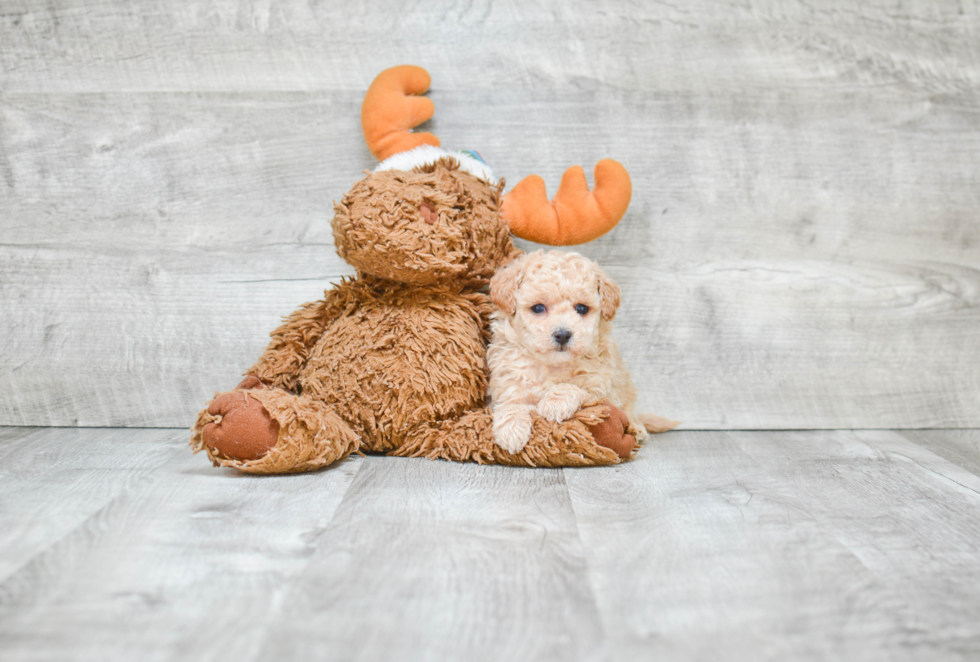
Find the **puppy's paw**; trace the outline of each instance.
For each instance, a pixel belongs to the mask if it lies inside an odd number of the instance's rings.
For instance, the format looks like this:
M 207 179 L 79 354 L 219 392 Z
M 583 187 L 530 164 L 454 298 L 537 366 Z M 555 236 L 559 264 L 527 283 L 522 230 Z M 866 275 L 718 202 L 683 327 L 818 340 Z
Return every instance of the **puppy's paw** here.
M 581 407 L 585 393 L 581 388 L 568 384 L 560 384 L 553 387 L 539 402 L 536 408 L 538 413 L 546 419 L 557 422 L 562 422 L 571 418 Z
M 505 407 L 494 409 L 494 420 L 493 424 L 494 440 L 497 445 L 513 454 L 519 453 L 527 443 L 530 438 L 532 429 L 532 422 L 529 409 L 525 407 Z

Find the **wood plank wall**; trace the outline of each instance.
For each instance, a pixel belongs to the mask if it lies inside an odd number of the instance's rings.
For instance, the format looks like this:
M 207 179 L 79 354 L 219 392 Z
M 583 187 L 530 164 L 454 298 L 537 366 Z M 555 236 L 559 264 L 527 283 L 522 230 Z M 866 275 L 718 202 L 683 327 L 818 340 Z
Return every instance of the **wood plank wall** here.
M 229 388 L 260 352 L 277 320 L 351 270 L 332 252 L 331 206 L 373 162 L 359 135 L 359 103 L 374 74 L 391 65 L 410 62 L 430 69 L 437 112 L 430 126 L 450 149 L 476 149 L 511 184 L 536 171 L 555 189 L 564 167 L 610 157 L 623 161 L 634 178 L 634 202 L 618 229 L 581 250 L 600 261 L 625 289 L 616 333 L 641 389 L 640 409 L 680 418 L 690 428 L 980 427 L 980 4 L 937 0 L 616 2 L 599 0 L 370 2 L 152 0 L 137 2 L 3 0 L 0 20 L 0 425 L 185 426 L 212 392 Z

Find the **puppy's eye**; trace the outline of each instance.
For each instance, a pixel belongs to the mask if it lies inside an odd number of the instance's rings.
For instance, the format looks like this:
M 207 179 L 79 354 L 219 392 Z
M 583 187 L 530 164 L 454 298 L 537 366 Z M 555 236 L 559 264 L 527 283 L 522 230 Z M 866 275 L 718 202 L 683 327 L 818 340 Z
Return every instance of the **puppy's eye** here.
M 577 304 L 575 308 L 577 313 L 584 316 L 588 313 L 590 309 L 588 305 L 582 304 Z
M 546 310 L 546 305 L 538 303 L 540 304 L 535 304 L 530 307 L 531 311 L 536 314 L 543 314 Z

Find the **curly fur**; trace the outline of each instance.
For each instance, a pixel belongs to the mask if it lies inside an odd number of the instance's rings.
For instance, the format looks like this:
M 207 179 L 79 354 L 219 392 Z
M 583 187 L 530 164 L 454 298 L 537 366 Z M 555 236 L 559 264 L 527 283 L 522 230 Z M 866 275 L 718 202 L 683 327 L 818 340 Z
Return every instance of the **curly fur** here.
M 464 286 L 479 288 L 486 285 L 500 263 L 515 254 L 506 225 L 498 219 L 504 181 L 492 186 L 460 169 L 457 159 L 447 157 L 432 164 L 424 164 L 411 171 L 387 170 L 377 172 L 356 183 L 335 208 L 335 216 L 332 222 L 338 254 L 362 273 L 402 283 L 430 285 L 458 278 Z
M 644 428 L 634 413 L 636 394 L 631 378 L 611 333 L 611 325 L 620 301 L 620 290 L 595 263 L 576 253 L 538 251 L 520 257 L 499 271 L 491 282 L 491 296 L 499 309 L 493 314 L 492 339 L 488 350 L 494 438 L 497 444 L 512 452 L 520 451 L 532 435 L 532 413 L 556 422 L 568 421 L 585 403 L 607 400 L 623 410 L 638 433 L 638 440 L 645 438 Z
M 485 401 L 490 381 L 486 353 L 493 304 L 484 290 L 498 267 L 519 256 L 499 212 L 503 182 L 494 186 L 460 169 L 456 159 L 445 158 L 409 171 L 383 170 L 368 175 L 353 186 L 336 207 L 332 224 L 337 252 L 356 268 L 358 274 L 327 291 L 322 300 L 303 305 L 276 329 L 266 350 L 248 372 L 257 386 L 241 386 L 245 395 L 259 401 L 279 430 L 266 455 L 255 458 L 233 457 L 233 447 L 219 448 L 210 434 L 222 419 L 203 409 L 192 430 L 192 448 L 206 451 L 214 463 L 252 473 L 285 473 L 320 468 L 360 450 L 426 457 L 533 466 L 599 465 L 620 462 L 616 453 L 597 445 L 590 430 L 608 415 L 608 407 L 588 408 L 561 423 L 534 417 L 532 439 L 519 454 L 508 453 L 492 442 L 492 414 Z

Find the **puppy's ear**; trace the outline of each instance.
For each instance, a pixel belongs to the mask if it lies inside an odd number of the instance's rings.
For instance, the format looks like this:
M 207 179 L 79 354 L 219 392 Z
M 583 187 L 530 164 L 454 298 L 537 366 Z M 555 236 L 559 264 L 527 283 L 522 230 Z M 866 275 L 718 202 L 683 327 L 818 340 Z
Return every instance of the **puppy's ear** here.
M 599 269 L 598 274 L 598 287 L 601 300 L 601 312 L 603 319 L 609 321 L 613 319 L 620 304 L 621 296 L 621 292 L 620 287 L 603 272 Z
M 513 315 L 516 311 L 516 293 L 520 285 L 526 260 L 522 255 L 496 271 L 490 282 L 490 296 L 494 303 L 508 316 Z

